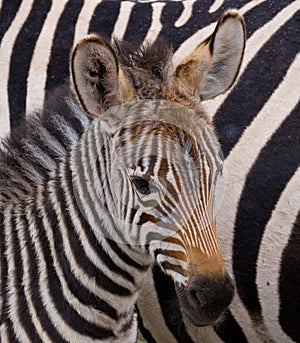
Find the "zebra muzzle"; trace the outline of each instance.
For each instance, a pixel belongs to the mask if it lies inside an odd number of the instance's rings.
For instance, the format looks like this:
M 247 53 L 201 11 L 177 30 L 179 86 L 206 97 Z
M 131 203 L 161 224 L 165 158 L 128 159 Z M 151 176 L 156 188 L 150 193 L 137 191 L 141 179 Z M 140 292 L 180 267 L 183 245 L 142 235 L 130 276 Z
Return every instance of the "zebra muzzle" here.
M 219 320 L 232 301 L 234 294 L 234 284 L 230 276 L 226 273 L 222 276 L 213 277 L 204 275 L 196 272 L 195 274 L 191 276 L 189 281 L 186 287 L 183 286 L 177 287 L 177 293 L 183 314 L 192 325 L 201 326 L 213 325 Z

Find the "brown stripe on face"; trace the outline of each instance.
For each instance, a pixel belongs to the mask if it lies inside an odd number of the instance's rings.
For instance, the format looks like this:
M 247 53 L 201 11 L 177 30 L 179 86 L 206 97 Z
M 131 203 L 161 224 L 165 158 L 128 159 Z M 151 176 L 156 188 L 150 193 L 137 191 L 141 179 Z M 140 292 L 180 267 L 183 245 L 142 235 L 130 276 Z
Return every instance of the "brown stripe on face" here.
M 170 270 L 177 272 L 179 274 L 185 276 L 183 277 L 188 277 L 188 275 L 187 271 L 183 269 L 180 265 L 176 265 L 171 263 L 167 261 L 164 261 L 160 263 L 163 269 Z
M 169 180 L 167 180 L 167 175 L 170 168 L 168 161 L 166 158 L 161 158 L 160 161 L 160 166 L 158 172 L 158 176 L 162 178 L 164 180 L 167 190 L 173 197 L 176 203 L 180 202 L 179 201 L 179 198 L 178 193 Z M 174 207 L 174 204 L 168 196 L 166 196 L 166 200 L 170 205 Z M 171 168 L 175 169 L 171 163 Z
M 185 248 L 185 246 L 182 241 L 175 237 L 171 236 L 169 237 L 168 237 L 165 239 L 163 240 L 166 242 L 180 246 L 184 248 Z
M 203 183 L 202 182 L 204 198 L 207 201 L 209 197 L 208 185 L 207 180 L 207 175 L 205 167 L 205 165 L 204 161 L 206 160 L 202 153 L 201 164 L 201 168 Z
M 198 157 L 198 151 L 200 147 L 196 142 L 195 139 L 181 128 L 177 126 L 172 124 L 159 121 L 144 120 L 140 120 L 127 125 L 121 128 L 118 135 L 121 141 L 117 146 L 122 145 L 128 141 L 133 141 L 143 139 L 145 142 L 149 136 L 156 136 L 160 135 L 164 138 L 169 139 L 183 148 L 185 148 L 187 142 L 191 144 L 190 155 L 195 161 Z
M 145 158 L 146 157 L 144 157 L 138 160 L 136 167 L 140 167 L 142 171 L 143 170 L 144 170 L 146 166 L 148 167 L 147 171 L 144 175 L 144 178 L 148 180 L 150 180 L 154 173 L 154 168 L 157 161 L 157 156 L 153 155 L 150 155 Z M 147 159 L 147 163 L 146 161 Z
M 171 250 L 159 250 L 159 253 L 162 255 L 170 257 L 175 259 L 180 260 L 184 262 L 187 262 L 187 258 L 186 254 L 181 251 Z
M 175 181 L 176 185 L 177 188 L 179 193 L 181 193 L 182 188 L 181 187 L 180 179 L 175 167 L 174 168 L 174 164 L 171 164 L 171 169 L 174 176 Z
M 151 222 L 155 224 L 159 222 L 160 220 L 152 215 L 146 213 L 142 213 L 142 215 L 141 215 L 138 223 L 136 224 L 138 225 L 142 225 L 148 222 Z

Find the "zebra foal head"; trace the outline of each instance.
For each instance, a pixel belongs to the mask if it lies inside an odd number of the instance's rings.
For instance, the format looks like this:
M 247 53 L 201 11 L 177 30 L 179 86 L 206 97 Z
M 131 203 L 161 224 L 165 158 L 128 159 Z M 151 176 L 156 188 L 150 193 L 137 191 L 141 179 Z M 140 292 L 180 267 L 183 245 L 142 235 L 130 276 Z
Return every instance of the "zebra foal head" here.
M 148 255 L 160 265 L 163 271 L 172 277 L 175 283 L 182 312 L 187 320 L 197 326 L 210 325 L 217 321 L 231 302 L 234 291 L 233 282 L 227 273 L 217 244 L 214 200 L 216 179 L 222 167 L 220 148 L 213 126 L 203 110 L 201 100 L 210 99 L 227 90 L 233 83 L 239 70 L 244 50 L 245 37 L 243 20 L 236 11 L 230 10 L 221 17 L 213 34 L 200 44 L 174 68 L 172 61 L 172 51 L 161 41 L 139 48 L 119 42 L 110 45 L 100 36 L 90 35 L 80 41 L 74 49 L 71 60 L 72 75 L 74 90 L 83 109 L 96 119 L 92 125 L 93 137 L 96 137 L 95 160 L 104 156 L 107 162 L 102 173 L 106 174 L 105 186 L 108 190 L 103 206 L 114 223 L 112 229 L 104 229 L 104 234 L 122 243 L 128 244 Z M 80 200 L 84 213 L 89 217 L 84 200 Z M 85 140 L 88 145 L 90 140 L 87 132 Z

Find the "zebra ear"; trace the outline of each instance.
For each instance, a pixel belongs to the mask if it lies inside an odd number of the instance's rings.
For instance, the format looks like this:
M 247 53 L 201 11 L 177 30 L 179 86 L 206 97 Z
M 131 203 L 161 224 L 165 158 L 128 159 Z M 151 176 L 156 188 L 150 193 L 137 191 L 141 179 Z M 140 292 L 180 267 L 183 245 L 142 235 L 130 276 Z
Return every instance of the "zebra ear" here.
M 95 35 L 89 35 L 78 42 L 72 53 L 71 60 L 71 72 L 74 89 L 80 103 L 85 111 L 95 118 L 110 106 L 116 105 L 129 99 L 132 95 L 131 88 L 124 74 L 120 68 L 115 53 L 111 47 L 102 37 Z
M 202 100 L 210 99 L 224 92 L 232 86 L 237 76 L 242 61 L 245 45 L 245 28 L 243 19 L 236 10 L 230 10 L 225 12 L 219 20 L 213 34 L 204 41 L 189 55 L 178 65 L 175 71 L 175 77 L 180 80 L 191 94 L 200 96 Z

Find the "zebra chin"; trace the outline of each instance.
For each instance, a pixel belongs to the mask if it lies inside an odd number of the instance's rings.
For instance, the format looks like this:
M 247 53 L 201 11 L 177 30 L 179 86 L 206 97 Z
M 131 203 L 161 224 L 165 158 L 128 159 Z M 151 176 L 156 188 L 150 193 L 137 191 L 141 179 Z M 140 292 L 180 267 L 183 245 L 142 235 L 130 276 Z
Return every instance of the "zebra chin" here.
M 176 290 L 181 310 L 186 324 L 199 327 L 213 325 L 217 323 L 220 319 L 233 300 L 235 287 L 230 276 L 226 273 L 221 277 L 212 278 L 198 273 L 190 277 L 190 280 L 186 286 L 182 286 L 176 285 Z

